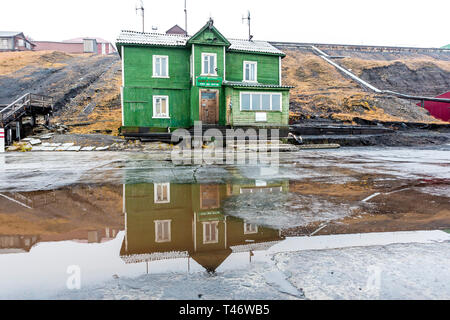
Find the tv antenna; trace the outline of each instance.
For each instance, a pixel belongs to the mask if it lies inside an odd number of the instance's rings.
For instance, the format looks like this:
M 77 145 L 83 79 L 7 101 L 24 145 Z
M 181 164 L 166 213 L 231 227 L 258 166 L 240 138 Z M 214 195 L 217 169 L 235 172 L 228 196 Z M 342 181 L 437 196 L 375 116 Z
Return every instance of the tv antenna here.
M 248 16 L 246 17 L 243 16 L 242 18 L 242 22 L 243 24 L 246 19 L 248 23 L 249 33 L 249 40 L 252 40 L 253 36 L 251 34 L 251 15 L 249 10 L 248 12 Z
M 185 31 L 187 37 L 188 34 L 188 20 L 187 5 L 187 0 L 185 0 L 184 3 L 185 20 Z
M 142 0 L 139 0 L 136 4 L 136 14 L 139 14 L 139 11 L 141 11 L 142 19 L 142 30 L 143 34 L 145 32 L 145 28 L 144 21 L 145 21 L 144 16 L 144 5 Z

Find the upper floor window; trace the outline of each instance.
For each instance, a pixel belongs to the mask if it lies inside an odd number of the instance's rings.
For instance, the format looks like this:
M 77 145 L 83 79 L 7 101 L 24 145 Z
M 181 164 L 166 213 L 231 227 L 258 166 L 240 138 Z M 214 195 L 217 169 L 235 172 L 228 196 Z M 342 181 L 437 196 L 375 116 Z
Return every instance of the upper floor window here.
M 217 54 L 209 53 L 202 53 L 202 75 L 217 75 Z
M 169 77 L 169 73 L 168 60 L 169 60 L 168 56 L 162 56 L 154 55 L 153 58 L 153 77 L 163 78 L 167 78 Z
M 244 61 L 244 72 L 243 70 L 244 77 L 243 81 L 256 82 L 257 82 L 257 62 L 248 61 Z
M 169 97 L 167 96 L 153 96 L 153 118 L 170 118 L 169 113 Z

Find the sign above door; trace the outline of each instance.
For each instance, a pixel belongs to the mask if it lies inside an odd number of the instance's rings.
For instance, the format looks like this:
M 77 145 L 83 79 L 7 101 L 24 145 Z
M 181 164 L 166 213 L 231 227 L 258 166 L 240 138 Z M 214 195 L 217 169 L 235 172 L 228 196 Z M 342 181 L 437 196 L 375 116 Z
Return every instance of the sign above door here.
M 222 85 L 222 81 L 223 81 L 222 77 L 197 77 L 196 80 L 196 86 L 201 87 L 219 87 Z

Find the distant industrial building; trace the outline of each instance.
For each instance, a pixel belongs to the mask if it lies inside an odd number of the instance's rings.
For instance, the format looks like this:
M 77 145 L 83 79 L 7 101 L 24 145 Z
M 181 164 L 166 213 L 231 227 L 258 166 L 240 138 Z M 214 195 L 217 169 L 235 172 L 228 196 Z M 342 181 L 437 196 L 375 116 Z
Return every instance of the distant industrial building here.
M 22 32 L 14 31 L 0 31 L 0 52 L 5 51 L 24 51 L 33 50 L 35 46 Z
M 106 55 L 107 54 L 115 53 L 116 51 L 115 47 L 109 42 L 101 38 L 91 38 L 87 37 L 85 38 L 77 38 L 66 40 L 60 42 L 48 41 L 32 41 L 37 46 L 33 49 L 36 51 L 50 50 L 59 51 L 63 52 L 76 54 L 77 53 L 90 53 Z

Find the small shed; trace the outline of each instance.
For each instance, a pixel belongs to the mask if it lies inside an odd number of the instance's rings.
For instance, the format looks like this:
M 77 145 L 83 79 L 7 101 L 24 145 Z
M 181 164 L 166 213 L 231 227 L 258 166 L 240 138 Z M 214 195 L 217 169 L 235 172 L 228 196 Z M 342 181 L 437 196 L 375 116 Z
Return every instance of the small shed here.
M 0 51 L 25 51 L 32 50 L 35 46 L 22 32 L 14 31 L 0 31 Z

